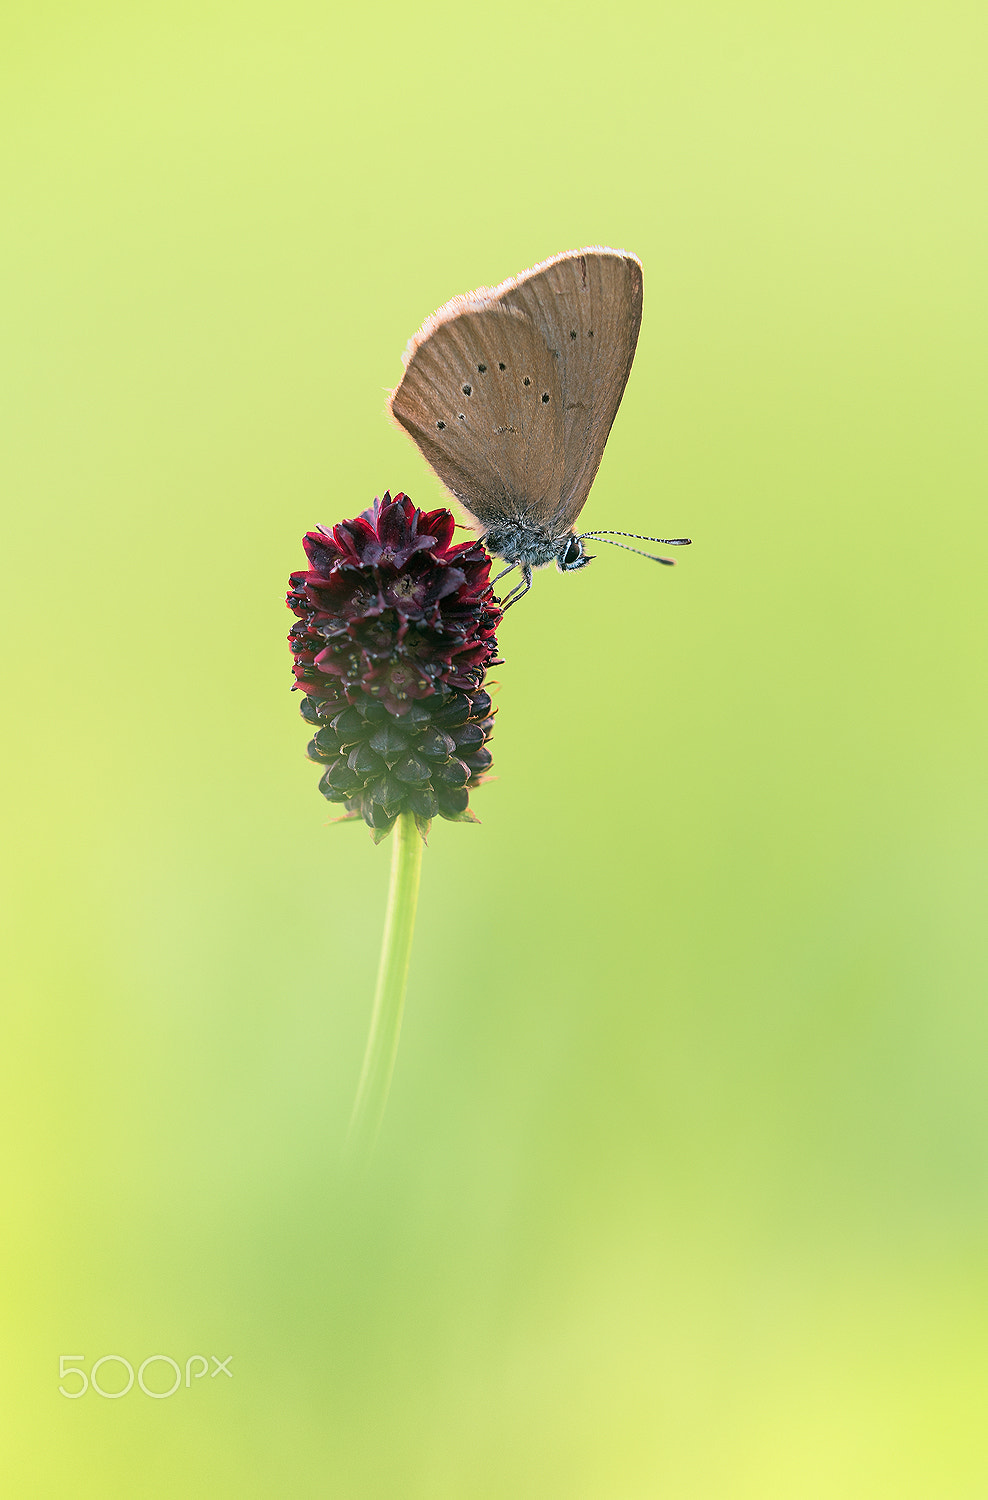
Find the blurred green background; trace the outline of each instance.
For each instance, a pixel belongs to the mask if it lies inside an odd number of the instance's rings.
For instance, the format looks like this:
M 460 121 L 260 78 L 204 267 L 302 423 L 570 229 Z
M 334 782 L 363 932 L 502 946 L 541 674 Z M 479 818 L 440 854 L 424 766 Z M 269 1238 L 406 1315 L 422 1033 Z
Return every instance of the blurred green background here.
M 985 10 L 974 3 L 667 3 L 336 6 L 312 3 L 7 3 L 2 16 L 2 98 L 6 689 L 7 963 L 4 1458 L 7 1494 L 565 1500 L 979 1500 L 988 1494 L 988 1036 L 983 935 L 986 716 L 980 675 L 985 535 Z M 448 297 L 588 242 L 633 249 L 645 263 L 645 319 L 633 374 L 585 515 L 587 524 L 694 537 L 674 572 L 604 549 L 589 573 L 545 573 L 503 626 L 494 782 L 474 797 L 482 828 L 437 824 L 427 853 L 402 1046 L 385 1130 L 371 1176 L 348 1187 L 338 1160 L 366 1034 L 390 859 L 359 826 L 329 827 L 290 684 L 284 587 L 306 529 L 356 513 L 387 487 L 438 505 L 440 486 L 383 411 L 407 337 Z M 168 1400 L 60 1396 L 58 1357 L 234 1357 Z

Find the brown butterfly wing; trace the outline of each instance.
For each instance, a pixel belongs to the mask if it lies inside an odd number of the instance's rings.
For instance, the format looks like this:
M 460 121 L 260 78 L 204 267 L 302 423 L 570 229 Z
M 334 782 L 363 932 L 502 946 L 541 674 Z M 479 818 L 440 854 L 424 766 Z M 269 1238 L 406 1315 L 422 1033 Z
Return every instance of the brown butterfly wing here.
M 389 400 L 393 416 L 410 435 L 444 484 L 484 527 L 504 518 L 522 518 L 545 523 L 560 512 L 564 471 L 564 418 L 557 364 L 535 322 L 522 311 L 474 296 L 456 298 L 428 320 L 409 345 L 404 376 Z
M 564 409 L 564 469 L 559 506 L 551 519 L 551 529 L 561 535 L 570 530 L 580 514 L 597 471 L 609 433 L 623 395 L 635 353 L 642 316 L 642 269 L 635 256 L 603 247 L 590 247 L 553 258 L 488 292 L 503 306 L 525 313 L 535 323 L 556 361 Z

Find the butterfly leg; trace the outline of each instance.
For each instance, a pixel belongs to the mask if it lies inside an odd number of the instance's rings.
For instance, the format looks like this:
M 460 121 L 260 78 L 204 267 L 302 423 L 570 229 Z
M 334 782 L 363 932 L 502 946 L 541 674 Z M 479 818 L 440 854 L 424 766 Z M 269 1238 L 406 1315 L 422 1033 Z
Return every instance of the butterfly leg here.
M 517 564 L 523 574 L 522 580 L 514 586 L 501 602 L 502 612 L 522 598 L 530 590 L 532 583 L 532 569 L 528 563 Z

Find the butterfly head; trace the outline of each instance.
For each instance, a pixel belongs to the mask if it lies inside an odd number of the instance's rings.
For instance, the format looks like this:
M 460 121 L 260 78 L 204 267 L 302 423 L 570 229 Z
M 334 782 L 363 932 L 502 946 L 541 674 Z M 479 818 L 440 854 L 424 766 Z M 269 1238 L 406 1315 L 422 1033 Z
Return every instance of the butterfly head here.
M 570 533 L 559 540 L 556 556 L 557 567 L 562 571 L 569 571 L 580 568 L 588 564 L 594 558 L 585 552 L 583 537 Z

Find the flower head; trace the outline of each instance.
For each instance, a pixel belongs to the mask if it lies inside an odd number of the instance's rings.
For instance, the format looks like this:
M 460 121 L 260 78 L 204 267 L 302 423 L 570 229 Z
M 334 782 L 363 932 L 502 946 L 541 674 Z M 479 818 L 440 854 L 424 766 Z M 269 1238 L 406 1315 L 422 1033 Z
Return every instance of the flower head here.
M 497 661 L 496 629 L 502 614 L 489 585 L 491 558 L 478 540 L 452 545 L 454 517 L 445 509 L 422 513 L 405 494 L 385 495 L 360 516 L 307 534 L 303 543 L 310 567 L 291 575 L 287 604 L 298 618 L 289 635 L 297 687 L 305 693 L 301 715 L 318 730 L 308 748 L 309 757 L 327 767 L 318 786 L 329 801 L 345 804 L 347 817 L 362 816 L 379 838 L 389 832 L 400 812 L 414 813 L 424 831 L 433 815 L 469 821 L 468 788 L 477 785 L 493 759 L 486 745 L 493 727 L 490 695 L 482 688 L 486 669 Z

